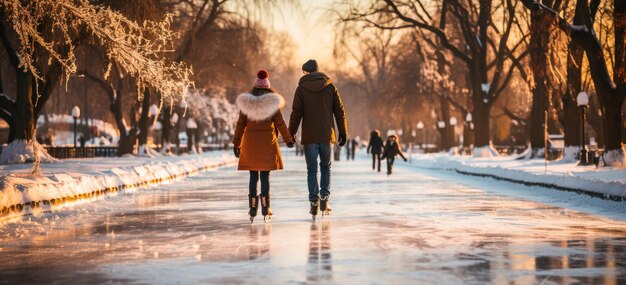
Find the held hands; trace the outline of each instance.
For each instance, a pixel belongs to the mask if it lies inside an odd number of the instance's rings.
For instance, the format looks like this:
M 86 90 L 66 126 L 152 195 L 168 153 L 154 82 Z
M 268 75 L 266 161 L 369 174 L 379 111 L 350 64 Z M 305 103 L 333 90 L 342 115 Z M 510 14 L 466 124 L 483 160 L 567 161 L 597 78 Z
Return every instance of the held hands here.
M 240 148 L 238 147 L 234 147 L 233 150 L 234 154 L 238 159 L 240 156 Z
M 347 138 L 346 134 L 339 134 L 339 137 L 338 142 L 339 146 L 344 146 L 346 144 L 347 140 Z
M 286 143 L 287 147 L 289 148 L 293 148 L 295 144 L 295 138 L 293 138 L 290 142 Z

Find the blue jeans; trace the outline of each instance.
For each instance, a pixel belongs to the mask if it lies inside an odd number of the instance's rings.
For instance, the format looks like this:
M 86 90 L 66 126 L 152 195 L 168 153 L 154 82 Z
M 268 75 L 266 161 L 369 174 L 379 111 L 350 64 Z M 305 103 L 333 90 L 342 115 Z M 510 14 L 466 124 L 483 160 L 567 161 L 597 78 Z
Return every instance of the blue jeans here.
M 322 197 L 326 197 L 330 195 L 330 174 L 331 162 L 332 144 L 305 144 L 304 147 L 305 158 L 307 165 L 307 181 L 309 193 L 309 201 L 317 201 L 318 195 Z M 318 156 L 319 158 L 319 164 L 321 175 L 319 185 L 317 180 L 318 164 Z

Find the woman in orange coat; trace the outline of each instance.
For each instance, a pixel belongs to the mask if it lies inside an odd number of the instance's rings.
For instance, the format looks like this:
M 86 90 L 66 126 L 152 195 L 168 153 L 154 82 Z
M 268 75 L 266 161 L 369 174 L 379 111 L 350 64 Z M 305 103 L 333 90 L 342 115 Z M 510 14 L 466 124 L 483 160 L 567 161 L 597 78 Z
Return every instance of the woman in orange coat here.
M 293 138 L 288 131 L 280 110 L 285 104 L 283 97 L 271 89 L 268 72 L 264 70 L 259 70 L 254 86 L 250 92 L 239 95 L 236 100 L 236 104 L 240 111 L 233 142 L 235 155 L 239 158 L 238 170 L 250 170 L 249 193 L 249 209 L 250 221 L 252 222 L 257 213 L 259 197 L 261 203 L 264 220 L 271 219 L 269 173 L 273 170 L 283 169 L 283 164 L 278 142 L 278 132 L 282 135 L 284 141 L 290 149 L 295 143 Z M 261 183 L 261 195 L 257 196 L 257 183 L 260 179 Z

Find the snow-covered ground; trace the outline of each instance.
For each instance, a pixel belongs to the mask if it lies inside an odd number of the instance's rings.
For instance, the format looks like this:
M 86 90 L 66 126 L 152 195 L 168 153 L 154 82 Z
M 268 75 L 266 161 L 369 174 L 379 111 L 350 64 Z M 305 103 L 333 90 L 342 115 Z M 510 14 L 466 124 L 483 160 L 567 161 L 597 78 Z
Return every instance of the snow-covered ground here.
M 484 158 L 467 156 L 453 156 L 445 154 L 412 154 L 412 164 L 416 167 L 455 171 L 462 174 L 482 176 L 524 184 L 531 186 L 539 186 L 561 190 L 577 192 L 612 200 L 626 201 L 626 169 L 605 167 L 599 168 L 592 166 L 577 166 L 575 162 L 552 161 L 545 165 L 544 161 L 539 159 L 527 160 L 516 160 L 516 156 L 508 156 Z
M 72 159 L 42 164 L 43 176 L 34 178 L 31 174 L 32 164 L 0 165 L 0 218 L 5 220 L 27 213 L 45 211 L 75 203 L 97 199 L 121 190 L 156 184 L 181 178 L 205 169 L 224 165 L 234 162 L 234 157 L 224 152 L 218 151 L 196 155 L 168 156 L 147 158 L 131 156 L 116 158 Z

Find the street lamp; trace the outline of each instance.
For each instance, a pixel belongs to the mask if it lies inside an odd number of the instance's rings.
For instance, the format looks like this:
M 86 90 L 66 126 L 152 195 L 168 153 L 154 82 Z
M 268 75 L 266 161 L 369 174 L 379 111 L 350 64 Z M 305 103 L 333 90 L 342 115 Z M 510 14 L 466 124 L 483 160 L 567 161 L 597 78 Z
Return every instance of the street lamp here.
M 416 126 L 420 134 L 419 136 L 420 144 L 420 148 L 423 148 L 423 139 L 424 141 L 423 131 L 424 125 L 422 121 L 419 121 Z
M 473 130 L 473 118 L 471 113 L 467 113 L 465 120 L 469 127 L 469 128 Z
M 450 131 L 450 142 L 452 145 L 452 146 L 456 143 L 455 140 L 455 131 L 454 129 L 457 123 L 457 119 L 455 117 L 451 117 L 449 120 L 450 126 L 451 126 Z
M 195 131 L 198 127 L 197 124 L 194 119 L 190 117 L 191 118 L 188 118 L 186 123 L 187 141 L 187 145 L 188 153 L 191 153 L 193 148 L 195 151 L 194 143 L 198 139 L 194 137 L 195 133 Z
M 74 108 L 72 108 L 72 118 L 74 118 L 74 148 L 76 148 L 76 119 L 77 121 L 79 117 L 80 119 L 80 108 L 77 107 L 79 106 L 74 106 Z
M 77 141 L 76 137 L 77 129 L 77 120 L 80 116 L 80 109 L 78 106 L 74 106 L 71 111 L 71 114 L 74 120 L 74 148 L 78 147 L 77 146 Z
M 178 123 L 179 117 L 177 113 L 175 113 L 171 116 L 170 121 L 171 126 L 175 126 Z
M 157 122 L 157 116 L 159 112 L 159 109 L 157 105 L 156 104 L 152 104 L 149 108 L 149 117 L 151 117 L 153 122 L 152 123 L 152 128 L 154 129 Z
M 149 109 L 149 116 L 156 116 L 158 112 L 158 106 L 156 104 L 152 104 Z
M 585 92 L 580 92 L 576 98 L 578 107 L 579 107 L 581 115 L 580 121 L 581 125 L 580 158 L 579 165 L 589 165 L 588 157 L 588 153 L 585 144 L 585 129 L 586 109 L 589 103 L 589 95 Z
M 444 150 L 445 148 L 446 135 L 444 131 L 444 130 L 446 126 L 446 122 L 442 120 L 441 120 L 437 122 L 437 126 L 440 130 L 440 150 Z
M 472 122 L 473 118 L 472 119 L 472 115 L 471 113 L 467 113 L 465 120 L 467 122 Z

